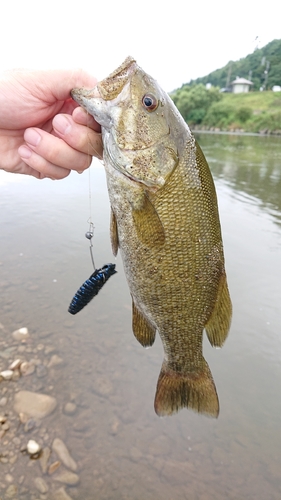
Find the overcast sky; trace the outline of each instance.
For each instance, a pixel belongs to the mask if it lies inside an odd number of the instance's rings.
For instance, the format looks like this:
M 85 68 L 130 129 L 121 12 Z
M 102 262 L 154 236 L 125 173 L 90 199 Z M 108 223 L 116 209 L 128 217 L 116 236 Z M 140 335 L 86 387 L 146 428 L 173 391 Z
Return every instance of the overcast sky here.
M 165 1 L 143 0 L 138 1 L 130 0 L 47 0 L 43 2 L 31 0 L 4 0 L 0 15 L 0 70 L 16 67 L 43 68 L 82 67 L 100 79 L 106 76 L 118 66 L 128 55 L 132 55 L 143 69 L 157 80 L 166 91 L 171 91 L 185 83 L 225 65 L 230 60 L 237 60 L 252 52 L 257 44 L 260 48 L 275 38 L 281 38 L 280 17 L 280 0 L 268 0 L 264 2 L 249 0 L 227 2 L 220 0 L 174 0 L 170 2 Z

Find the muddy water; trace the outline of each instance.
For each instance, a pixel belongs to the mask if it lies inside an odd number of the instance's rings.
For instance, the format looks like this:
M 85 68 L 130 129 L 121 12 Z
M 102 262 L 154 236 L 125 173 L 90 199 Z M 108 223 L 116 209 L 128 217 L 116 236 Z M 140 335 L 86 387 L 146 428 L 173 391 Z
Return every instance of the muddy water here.
M 4 389 L 8 400 L 4 409 L 13 421 L 13 393 L 21 388 L 53 395 L 58 401 L 57 409 L 36 428 L 24 435 L 28 439 L 43 436 L 45 444 L 50 446 L 55 437 L 62 438 L 78 465 L 79 485 L 65 487 L 70 498 L 88 500 L 128 499 L 133 500 L 172 500 L 281 499 L 281 438 L 280 429 L 281 397 L 280 277 L 281 265 L 281 143 L 279 138 L 225 136 L 201 134 L 199 141 L 209 161 L 216 182 L 224 241 L 228 278 L 234 309 L 231 332 L 223 349 L 214 350 L 204 341 L 204 353 L 213 373 L 219 395 L 221 410 L 217 421 L 184 410 L 170 418 L 158 419 L 153 410 L 154 393 L 163 354 L 159 338 L 151 349 L 143 349 L 134 338 L 131 329 L 130 297 L 119 257 L 112 261 L 108 230 L 109 208 L 103 169 L 95 164 L 91 171 L 93 221 L 95 225 L 94 252 L 97 267 L 111 261 L 116 263 L 118 274 L 112 277 L 94 301 L 75 317 L 66 312 L 72 295 L 92 271 L 88 243 L 84 236 L 89 215 L 88 175 L 72 175 L 62 182 L 42 181 L 0 173 L 0 300 L 1 308 L 0 351 L 10 345 L 17 349 L 11 338 L 11 331 L 23 326 L 29 327 L 30 338 L 24 348 L 33 355 L 39 348 L 42 364 L 55 352 L 64 362 L 48 371 L 46 376 L 38 378 L 36 373 L 13 382 L 0 382 L 0 398 Z M 59 487 L 54 475 L 44 474 L 49 493 L 37 493 L 33 478 L 42 475 L 38 462 L 20 453 L 15 464 L 0 463 L 0 496 L 5 497 L 10 480 L 17 488 L 16 498 L 52 498 L 52 492 Z M 67 402 L 74 402 L 77 408 L 73 414 L 65 414 L 64 407 Z M 2 440 L 0 451 L 10 447 L 8 430 Z M 14 426 L 14 433 L 23 436 L 22 425 Z M 1 370 L 6 368 L 7 360 L 0 357 Z

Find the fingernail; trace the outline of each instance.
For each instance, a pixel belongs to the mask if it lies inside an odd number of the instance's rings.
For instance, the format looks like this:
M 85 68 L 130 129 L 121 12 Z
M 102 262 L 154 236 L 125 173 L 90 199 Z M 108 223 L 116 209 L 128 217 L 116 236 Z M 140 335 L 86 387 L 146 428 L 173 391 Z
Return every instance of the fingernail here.
M 61 134 L 68 134 L 71 128 L 71 124 L 67 117 L 66 117 L 63 115 L 56 115 L 53 120 L 53 126 L 54 130 Z
M 24 145 L 21 145 L 18 150 L 19 156 L 23 159 L 29 159 L 32 153 L 32 152 L 29 148 Z
M 25 141 L 32 146 L 38 146 L 39 142 L 40 142 L 41 138 L 40 134 L 35 130 L 31 128 L 25 131 L 24 136 Z

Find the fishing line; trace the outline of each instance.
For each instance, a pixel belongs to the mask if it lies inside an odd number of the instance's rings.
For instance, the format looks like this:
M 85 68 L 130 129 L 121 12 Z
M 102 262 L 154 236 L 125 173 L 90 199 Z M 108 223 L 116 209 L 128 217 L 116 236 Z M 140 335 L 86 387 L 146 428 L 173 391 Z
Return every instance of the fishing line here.
M 90 241 L 90 255 L 94 270 L 96 270 L 93 253 L 93 246 L 92 239 L 94 235 L 94 225 L 92 219 L 92 201 L 91 180 L 91 165 L 88 170 L 89 194 L 89 210 L 90 216 L 88 220 L 89 226 L 89 230 L 85 233 L 85 237 Z M 89 143 L 88 146 L 89 148 Z
M 94 258 L 93 245 L 94 229 L 95 229 L 92 217 L 92 200 L 91 177 L 91 165 L 88 170 L 88 179 L 89 187 L 88 191 L 89 201 L 89 211 L 90 215 L 88 219 L 89 228 L 85 235 L 85 237 L 90 241 L 90 255 L 94 271 L 88 280 L 86 280 L 77 291 L 69 305 L 68 312 L 74 315 L 86 306 L 99 292 L 108 279 L 117 272 L 115 269 L 115 264 L 110 263 L 104 265 L 101 269 L 96 269 Z M 89 148 L 90 144 L 90 139 L 88 145 L 88 155 L 90 156 Z

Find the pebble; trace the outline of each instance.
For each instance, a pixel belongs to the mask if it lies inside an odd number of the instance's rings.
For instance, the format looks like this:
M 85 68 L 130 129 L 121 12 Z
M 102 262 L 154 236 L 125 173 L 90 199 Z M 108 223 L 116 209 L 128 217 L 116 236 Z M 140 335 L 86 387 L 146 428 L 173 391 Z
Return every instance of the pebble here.
M 27 339 L 29 337 L 29 333 L 27 328 L 25 327 L 23 327 L 19 329 L 14 331 L 12 334 L 13 338 L 18 341 L 22 341 Z
M 6 405 L 7 403 L 7 397 L 2 397 L 0 400 L 0 406 L 2 407 Z
M 40 459 L 40 463 L 41 469 L 44 475 L 47 471 L 48 467 L 48 461 L 51 454 L 51 451 L 49 447 L 44 447 L 41 454 Z
M 61 463 L 60 461 L 56 461 L 54 462 L 49 466 L 48 470 L 48 474 L 50 475 L 52 474 L 60 467 Z
M 5 495 L 5 499 L 6 498 L 8 499 L 13 498 L 17 495 L 18 491 L 17 486 L 13 484 L 6 489 Z
M 33 440 L 29 440 L 27 444 L 27 451 L 31 456 L 39 453 L 41 449 L 40 445 L 35 441 Z
M 13 441 L 13 442 L 16 447 L 20 446 L 21 441 L 19 437 L 15 436 L 12 441 Z
M 64 409 L 65 410 L 63 410 L 65 414 L 69 415 L 73 415 L 75 412 L 77 408 L 76 404 L 72 402 L 69 402 L 65 404 Z
M 32 429 L 36 427 L 36 422 L 33 418 L 29 418 L 31 419 L 28 419 L 24 426 L 24 432 L 28 432 L 32 430 Z
M 58 438 L 55 438 L 53 442 L 52 447 L 53 451 L 57 454 L 62 463 L 69 469 L 73 471 L 77 471 L 77 465 L 73 458 L 71 456 L 66 446 L 62 440 Z
M 72 500 L 72 499 L 66 492 L 64 488 L 65 487 L 62 487 L 60 488 L 54 492 L 52 499 L 53 500 Z
M 9 370 L 13 370 L 18 369 L 21 363 L 21 360 L 19 359 L 14 360 L 11 364 L 10 363 Z
M 47 484 L 44 480 L 44 479 L 40 477 L 36 477 L 34 480 L 35 485 L 39 492 L 45 494 L 43 493 L 47 493 L 49 489 Z
M 22 376 L 26 376 L 31 374 L 34 373 L 35 369 L 35 365 L 33 363 L 29 362 L 23 362 L 20 367 L 20 372 Z
M 12 380 L 15 381 L 19 380 L 19 379 L 21 375 L 20 371 L 17 369 L 16 369 L 12 371 L 14 372 L 13 373 Z
M 52 413 L 57 406 L 57 402 L 55 398 L 51 396 L 39 393 L 28 391 L 20 391 L 15 394 L 14 404 L 14 408 L 17 413 L 25 413 L 25 414 L 35 418 L 43 418 Z
M 13 371 L 11 370 L 5 370 L 1 372 L 0 373 L 0 378 L 1 376 L 3 380 L 11 380 L 11 379 L 13 375 Z
M 58 356 L 59 355 L 54 354 L 54 356 L 53 354 L 48 365 L 49 368 L 55 366 L 59 365 L 63 363 L 63 359 Z
M 79 483 L 79 476 L 73 472 L 69 471 L 62 471 L 60 472 L 54 476 L 54 480 L 58 481 L 65 484 L 71 485 L 75 485 Z

